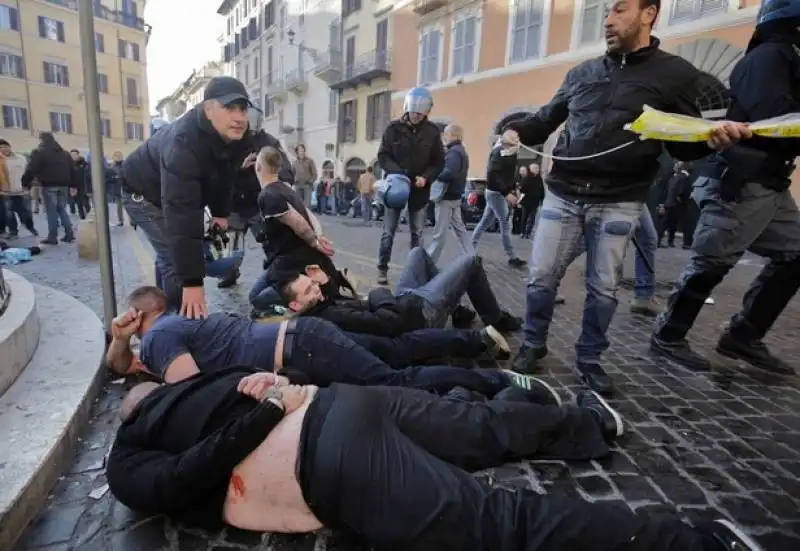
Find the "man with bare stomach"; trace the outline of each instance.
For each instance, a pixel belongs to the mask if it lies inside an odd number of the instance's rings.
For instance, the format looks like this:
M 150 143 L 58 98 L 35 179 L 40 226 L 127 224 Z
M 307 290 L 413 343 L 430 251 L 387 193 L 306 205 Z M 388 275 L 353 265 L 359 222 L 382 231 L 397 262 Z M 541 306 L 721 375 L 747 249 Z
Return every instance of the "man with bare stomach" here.
M 303 382 L 325 386 L 334 382 L 360 385 L 405 386 L 443 393 L 459 386 L 490 396 L 512 385 L 528 389 L 532 384 L 547 385 L 531 377 L 497 369 L 468 369 L 446 365 L 402 365 L 409 360 L 421 360 L 433 354 L 479 356 L 487 351 L 499 358 L 509 356 L 508 342 L 490 326 L 479 331 L 463 330 L 423 329 L 394 338 L 362 335 L 368 345 L 395 361 L 384 361 L 356 341 L 359 337 L 342 331 L 330 322 L 316 318 L 293 319 L 277 324 L 262 324 L 243 317 L 224 313 L 212 313 L 207 318 L 194 320 L 166 312 L 166 297 L 160 289 L 148 285 L 135 290 L 128 299 L 130 309 L 112 321 L 112 340 L 105 359 L 113 371 L 124 375 L 141 369 L 168 383 L 178 382 L 199 372 L 205 373 L 234 366 L 248 366 L 278 373 L 289 370 L 304 374 Z M 129 342 L 135 334 L 141 339 L 139 359 L 135 358 Z
M 595 392 L 581 391 L 574 406 L 555 406 L 551 396 L 541 395 L 541 404 L 495 400 L 485 403 L 469 403 L 437 397 L 415 389 L 334 385 L 324 389 L 291 385 L 285 378 L 247 368 L 230 368 L 169 385 L 146 383 L 133 388 L 122 404 L 122 423 L 108 460 L 106 476 L 112 493 L 125 505 L 142 512 L 167 515 L 190 524 L 209 527 L 225 523 L 247 530 L 293 533 L 313 531 L 323 526 L 358 537 L 363 544 L 381 551 L 584 551 L 755 551 L 761 549 L 728 520 L 691 527 L 676 518 L 643 518 L 623 507 L 519 490 L 492 488 L 467 473 L 524 458 L 587 460 L 608 454 L 608 444 L 622 433 L 622 419 Z

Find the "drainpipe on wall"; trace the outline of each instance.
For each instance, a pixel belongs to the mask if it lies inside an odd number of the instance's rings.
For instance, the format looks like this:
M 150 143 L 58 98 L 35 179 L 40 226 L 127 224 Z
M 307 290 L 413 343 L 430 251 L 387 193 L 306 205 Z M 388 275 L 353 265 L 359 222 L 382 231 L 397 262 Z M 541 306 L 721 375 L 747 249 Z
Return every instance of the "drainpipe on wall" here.
M 16 8 L 18 16 L 18 22 L 20 29 L 20 48 L 23 60 L 23 70 L 25 77 L 25 86 L 28 116 L 29 130 L 31 136 L 35 137 L 35 126 L 33 120 L 33 112 L 34 110 L 31 101 L 30 82 L 28 76 L 24 43 L 24 37 L 22 19 L 22 13 L 20 7 L 20 0 L 16 0 Z

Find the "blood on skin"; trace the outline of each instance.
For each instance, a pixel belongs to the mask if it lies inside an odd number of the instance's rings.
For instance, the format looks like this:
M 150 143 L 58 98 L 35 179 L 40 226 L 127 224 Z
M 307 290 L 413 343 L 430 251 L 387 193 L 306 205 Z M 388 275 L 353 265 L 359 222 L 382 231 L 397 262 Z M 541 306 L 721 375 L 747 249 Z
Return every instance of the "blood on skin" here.
M 231 478 L 231 483 L 233 487 L 236 497 L 244 497 L 246 489 L 242 478 L 237 474 L 233 474 Z

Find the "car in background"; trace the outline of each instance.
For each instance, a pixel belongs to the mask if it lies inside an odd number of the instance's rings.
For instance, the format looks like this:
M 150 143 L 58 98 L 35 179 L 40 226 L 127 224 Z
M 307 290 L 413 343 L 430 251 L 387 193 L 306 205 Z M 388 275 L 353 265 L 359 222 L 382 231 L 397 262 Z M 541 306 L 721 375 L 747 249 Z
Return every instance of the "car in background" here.
M 461 207 L 463 220 L 467 229 L 473 229 L 480 220 L 486 207 L 485 193 L 486 185 L 486 180 L 482 178 L 468 178 L 466 184 L 465 190 L 462 196 L 462 202 Z M 495 232 L 499 231 L 499 224 L 496 220 L 488 229 L 489 232 Z

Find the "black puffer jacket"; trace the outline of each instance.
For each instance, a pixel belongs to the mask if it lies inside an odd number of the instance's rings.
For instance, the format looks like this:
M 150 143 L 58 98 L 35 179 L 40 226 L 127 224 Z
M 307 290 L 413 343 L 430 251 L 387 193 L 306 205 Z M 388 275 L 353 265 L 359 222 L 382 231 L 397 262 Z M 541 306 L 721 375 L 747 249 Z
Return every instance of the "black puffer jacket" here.
M 236 176 L 231 211 L 236 213 L 245 218 L 249 218 L 259 213 L 257 201 L 261 188 L 253 167 L 245 169 L 239 169 Z M 281 181 L 294 185 L 294 175 L 291 163 L 279 140 L 267 132 L 261 130 L 256 133 L 249 132 L 243 139 L 243 147 L 252 152 L 257 152 L 266 147 L 273 147 L 279 150 L 283 160 L 279 175 Z
M 516 154 L 510 155 L 502 155 L 503 148 L 499 146 L 495 146 L 490 153 L 489 159 L 487 164 L 486 185 L 488 190 L 507 195 L 514 190 L 518 156 Z
M 28 164 L 22 178 L 23 187 L 30 187 L 33 179 L 37 179 L 43 187 L 76 187 L 75 172 L 75 166 L 70 154 L 54 141 L 42 141 L 39 146 L 32 151 Z
M 662 152 L 662 142 L 653 140 L 638 141 L 637 135 L 624 129 L 625 124 L 632 122 L 641 114 L 645 104 L 663 111 L 699 117 L 697 102 L 701 72 L 685 59 L 659 50 L 659 40 L 653 36 L 650 46 L 626 55 L 608 54 L 582 63 L 570 70 L 550 103 L 531 116 L 510 123 L 507 127 L 517 131 L 523 144 L 531 146 L 542 144 L 566 120 L 565 127 L 553 151 L 554 156 L 579 157 L 592 155 L 635 140 L 634 144 L 614 152 L 590 159 L 577 161 L 554 161 L 547 183 L 550 190 L 561 196 L 601 203 L 608 202 L 645 200 L 650 186 L 659 168 L 658 159 Z M 704 143 L 683 143 L 671 142 L 664 144 L 671 155 L 681 160 L 695 160 L 711 153 Z
M 454 140 L 447 145 L 445 154 L 444 167 L 437 179 L 446 184 L 446 189 L 443 199 L 448 200 L 458 200 L 463 196 L 466 186 L 466 182 L 469 170 L 469 158 L 465 148 L 460 140 Z
M 168 240 L 175 269 L 184 286 L 201 286 L 205 275 L 203 240 L 205 234 L 204 207 L 208 206 L 213 216 L 225 218 L 230 215 L 234 181 L 238 170 L 249 152 L 242 140 L 235 142 L 225 142 L 214 129 L 206 117 L 201 104 L 173 123 L 161 129 L 127 157 L 123 166 L 124 176 L 123 187 L 127 192 L 140 194 L 149 202 L 163 210 Z

